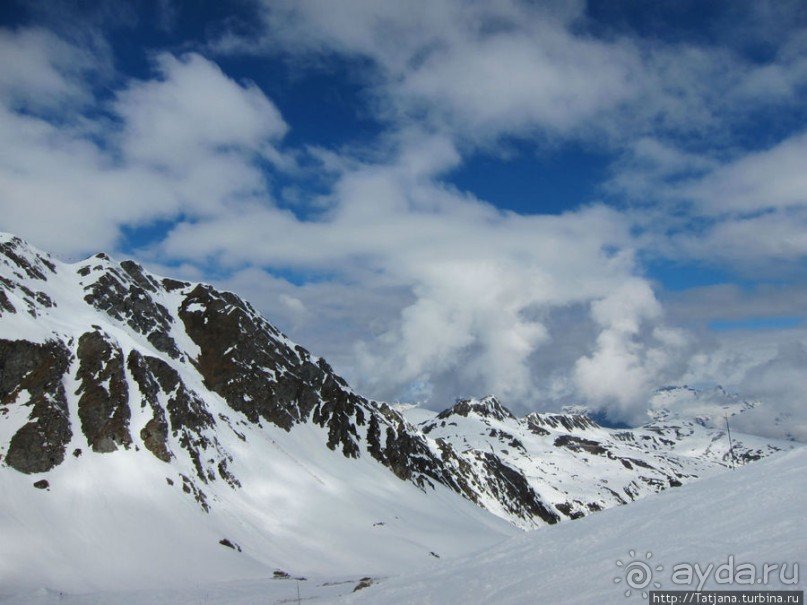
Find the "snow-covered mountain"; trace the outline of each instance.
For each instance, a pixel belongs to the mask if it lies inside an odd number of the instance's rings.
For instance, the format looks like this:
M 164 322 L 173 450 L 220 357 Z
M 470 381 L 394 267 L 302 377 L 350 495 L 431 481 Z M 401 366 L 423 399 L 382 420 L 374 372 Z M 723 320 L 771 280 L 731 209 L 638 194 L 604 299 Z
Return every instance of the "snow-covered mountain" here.
M 726 447 L 720 433 L 699 425 L 690 432 L 673 427 L 651 427 L 634 431 L 609 431 L 580 415 L 534 414 L 518 420 L 493 397 L 463 401 L 416 426 L 396 408 L 360 397 L 325 362 L 289 340 L 238 296 L 205 285 L 154 276 L 132 261 L 116 262 L 102 254 L 75 264 L 63 264 L 12 235 L 0 234 L 0 535 L 0 593 L 42 586 L 74 591 L 188 583 L 281 574 L 388 573 L 487 547 L 518 531 L 586 515 L 726 468 Z M 786 445 L 748 438 L 743 444 L 761 456 Z
M 795 440 L 792 420 L 786 412 L 773 414 L 763 401 L 746 398 L 719 385 L 707 387 L 669 386 L 658 389 L 649 402 L 648 408 L 649 426 L 668 432 L 677 427 L 677 433 L 701 432 L 696 425 L 711 429 L 729 432 L 738 437 L 734 440 L 737 447 L 737 462 L 759 459 L 767 450 L 765 443 L 757 440 L 758 448 L 743 447 L 742 443 L 748 439 L 738 433 L 759 431 L 761 426 L 768 426 L 764 435 L 769 436 L 773 433 L 789 440 Z M 705 453 L 713 456 L 714 451 Z
M 726 418 L 731 418 L 750 411 L 762 405 L 761 401 L 744 399 L 737 393 L 730 392 L 720 385 L 703 388 L 697 388 L 687 385 L 681 386 L 669 386 L 658 389 L 650 400 L 648 408 L 648 416 L 653 421 L 664 421 L 684 419 L 696 421 L 704 426 L 711 428 L 724 428 Z
M 426 438 L 389 407 L 359 397 L 324 362 L 293 343 L 237 297 L 205 285 L 157 278 L 129 260 L 118 264 L 102 254 L 73 265 L 58 262 L 19 239 L 0 235 L 0 542 L 0 590 L 41 585 L 70 590 L 174 584 L 270 574 L 384 570 L 390 565 L 403 568 L 488 545 L 517 530 L 463 497 L 463 487 Z
M 430 419 L 422 420 L 417 426 L 440 446 L 450 445 L 467 467 L 474 469 L 470 476 L 486 477 L 492 468 L 507 468 L 512 474 L 499 471 L 496 476 L 507 476 L 510 490 L 520 497 L 506 497 L 507 489 L 500 489 L 496 500 L 483 503 L 486 508 L 522 527 L 529 528 L 567 518 L 575 519 L 714 473 L 728 466 L 739 464 L 790 448 L 792 444 L 739 434 L 733 435 L 732 448 L 725 431 L 706 428 L 695 421 L 657 422 L 637 429 L 619 430 L 603 428 L 583 414 L 533 413 L 518 419 L 492 395 L 480 400 L 464 400 Z M 522 510 L 524 502 L 536 503 L 531 510 Z M 404 415 L 413 415 L 412 410 L 404 410 Z

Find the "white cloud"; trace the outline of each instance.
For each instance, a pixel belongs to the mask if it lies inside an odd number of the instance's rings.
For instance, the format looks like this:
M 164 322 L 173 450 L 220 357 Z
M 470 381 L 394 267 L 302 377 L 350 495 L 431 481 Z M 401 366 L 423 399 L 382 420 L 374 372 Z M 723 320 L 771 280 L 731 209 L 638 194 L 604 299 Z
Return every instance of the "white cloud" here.
M 20 115 L 0 108 L 0 136 L 3 140 L 16 142 L 14 146 L 3 146 L 0 150 L 0 207 L 5 228 L 61 254 L 78 255 L 96 249 L 110 249 L 116 244 L 119 225 L 149 217 L 149 210 L 143 211 L 143 205 L 149 205 L 152 214 L 172 205 L 172 200 L 158 178 L 138 170 L 125 170 L 115 165 L 95 144 L 69 128 L 60 128 L 38 118 Z
M 41 111 L 49 109 L 63 109 L 64 105 L 87 102 L 90 98 L 82 84 L 81 77 L 97 66 L 97 60 L 81 49 L 67 43 L 48 31 L 39 29 L 21 29 L 14 31 L 0 29 L 0 54 L 3 58 L 3 68 L 0 72 L 0 98 L 6 106 L 17 108 L 24 107 L 29 111 Z
M 640 327 L 640 322 L 644 320 L 653 320 L 661 314 L 661 309 L 650 287 L 646 282 L 634 279 L 622 284 L 605 298 L 595 301 L 592 305 L 592 315 L 596 322 L 603 327 L 628 334 L 638 334 Z
M 734 45 L 653 42 L 625 31 L 598 36 L 587 30 L 585 3 L 470 2 L 461 0 L 397 2 L 346 1 L 335 12 L 328 0 L 263 1 L 266 26 L 259 40 L 221 38 L 218 50 L 269 53 L 326 64 L 336 54 L 350 66 L 361 65 L 366 107 L 386 128 L 366 149 L 280 148 L 288 126 L 271 100 L 253 83 L 236 81 L 201 54 L 157 54 L 152 78 L 113 82 L 113 102 L 104 104 L 91 96 L 92 53 L 42 30 L 0 31 L 0 54 L 16 58 L 0 75 L 0 140 L 15 142 L 0 147 L 0 210 L 4 227 L 64 255 L 116 248 L 121 229 L 175 221 L 166 237 L 138 254 L 202 280 L 211 262 L 222 285 L 243 294 L 297 340 L 332 361 L 364 393 L 377 397 L 422 396 L 441 406 L 457 395 L 498 392 L 516 409 L 576 402 L 599 404 L 625 419 L 635 418 L 649 390 L 683 374 L 682 362 L 695 346 L 688 335 L 666 325 L 665 314 L 639 264 L 646 254 L 743 266 L 760 257 L 798 263 L 807 251 L 803 164 L 806 136 L 797 134 L 765 151 L 744 152 L 731 128 L 761 109 L 794 106 L 807 80 L 803 35 L 787 27 L 770 61 L 748 60 Z M 481 149 L 488 152 L 511 137 L 528 139 L 543 151 L 568 142 L 620 154 L 608 191 L 638 204 L 621 212 L 595 203 L 556 217 L 507 213 L 448 184 L 445 176 Z M 787 408 L 793 394 L 774 387 L 796 367 L 793 351 L 743 358 L 722 341 L 702 342 L 687 376 L 726 376 L 741 386 L 761 385 Z M 315 200 L 298 200 L 300 213 L 278 207 L 268 192 L 267 174 L 296 167 L 294 158 L 302 154 L 326 174 L 331 188 Z M 763 22 L 768 33 L 787 20 L 780 14 Z M 306 283 L 296 284 L 276 276 L 290 275 Z
M 648 168 L 652 161 L 646 160 L 643 166 L 636 161 L 612 182 L 614 187 L 643 194 L 658 206 L 649 205 L 641 222 L 647 231 L 647 248 L 656 254 L 669 258 L 709 263 L 736 271 L 765 276 L 798 272 L 798 266 L 807 253 L 807 176 L 803 168 L 803 158 L 807 156 L 807 134 L 798 133 L 765 150 L 744 153 L 734 159 L 721 162 L 684 156 L 682 178 L 670 182 L 660 169 Z
M 631 80 L 632 60 L 629 51 L 590 40 L 576 39 L 553 25 L 541 25 L 533 31 L 520 31 L 489 35 L 474 32 L 447 48 L 437 50 L 393 86 L 397 98 L 410 99 L 415 107 L 422 106 L 436 114 L 440 122 L 448 123 L 455 132 L 465 132 L 472 138 L 488 135 L 516 134 L 520 136 L 537 129 L 554 134 L 577 129 L 582 122 L 591 123 L 592 118 L 612 110 L 620 103 L 631 98 L 636 92 Z
M 705 135 L 722 147 L 733 143 L 729 135 L 760 108 L 770 110 L 798 104 L 799 93 L 807 84 L 807 69 L 799 8 L 791 4 L 767 11 L 752 3 L 742 3 L 748 13 L 732 20 L 729 10 L 713 41 L 670 40 L 615 28 L 600 36 L 589 32 L 589 16 L 585 2 L 530 3 L 508 0 L 491 3 L 457 0 L 381 3 L 364 0 L 347 0 L 335 13 L 326 0 L 262 0 L 263 28 L 257 36 L 243 37 L 228 32 L 213 45 L 220 53 L 274 53 L 327 61 L 334 56 L 361 60 L 361 77 L 375 97 L 374 111 L 394 129 L 411 122 L 422 123 L 473 145 L 488 145 L 510 135 L 542 143 L 583 139 L 588 144 L 621 146 L 650 135 L 701 144 Z M 745 48 L 755 41 L 779 51 L 766 62 L 748 58 Z
M 529 306 L 541 302 L 546 293 L 539 292 L 539 284 L 543 281 L 536 268 L 527 263 L 506 262 L 507 250 L 502 250 L 499 254 L 493 253 L 488 261 L 435 259 L 431 264 L 408 266 L 418 301 L 402 310 L 400 325 L 384 333 L 379 340 L 383 345 L 370 354 L 365 350 L 364 366 L 366 373 L 373 375 L 373 387 L 389 389 L 393 385 L 402 386 L 429 377 L 437 381 L 445 373 L 458 373 L 467 379 L 469 384 L 481 381 L 489 390 L 508 396 L 525 397 L 533 385 L 526 362 L 531 353 L 548 340 L 546 328 L 538 321 L 524 319 L 522 312 Z M 533 273 L 535 288 L 526 282 Z M 475 355 L 468 360 L 466 353 L 475 348 Z
M 570 33 L 569 24 L 582 16 L 584 5 L 578 2 L 530 4 L 509 0 L 493 3 L 469 2 L 460 0 L 381 3 L 358 0 L 342 3 L 336 13 L 322 0 L 263 2 L 266 29 L 261 39 L 243 39 L 230 35 L 218 41 L 217 48 L 225 52 L 279 52 L 322 56 L 332 53 L 369 59 L 373 68 L 364 75 L 381 102 L 376 106 L 382 116 L 396 123 L 427 120 L 431 127 L 471 140 L 482 141 L 505 134 L 521 136 L 538 131 L 567 133 L 583 124 L 596 128 L 595 119 L 639 94 L 637 73 L 641 66 L 636 49 L 618 42 L 610 43 Z
M 790 263 L 797 262 L 807 254 L 807 208 L 797 211 L 775 211 L 754 217 L 725 220 L 711 229 L 701 238 L 695 238 L 684 233 L 675 239 L 682 252 L 701 258 L 713 258 L 734 266 L 750 265 L 769 266 L 779 263 Z
M 747 418 L 739 417 L 737 425 L 739 429 L 784 438 L 793 438 L 807 442 L 807 379 L 803 370 L 807 365 L 807 344 L 803 339 L 781 342 L 777 347 L 776 354 L 762 363 L 753 366 L 747 370 L 740 385 L 741 392 L 760 399 L 768 404 L 749 414 Z
M 259 155 L 265 147 L 281 138 L 288 128 L 273 103 L 252 83 L 240 84 L 227 77 L 218 66 L 197 54 L 189 54 L 178 58 L 167 53 L 156 58 L 158 78 L 131 84 L 118 95 L 114 110 L 124 122 L 122 148 L 128 159 L 161 168 L 181 170 L 212 154 L 220 155 L 248 151 Z
M 785 140 L 770 149 L 745 155 L 718 168 L 689 187 L 684 193 L 696 200 L 699 211 L 712 215 L 737 214 L 742 215 L 775 209 L 779 210 L 807 206 L 807 172 L 804 168 L 807 151 L 807 133 L 801 133 Z
M 759 402 L 759 406 L 732 419 L 732 425 L 736 430 L 773 437 L 807 441 L 807 382 L 803 371 L 807 360 L 807 331 L 802 327 L 785 330 L 736 330 L 714 334 L 711 348 L 691 359 L 682 380 L 690 384 L 721 384 L 731 392 L 736 392 L 745 399 Z
M 658 324 L 662 309 L 649 285 L 642 280 L 628 279 L 603 298 L 590 304 L 592 317 L 601 329 L 592 353 L 577 360 L 574 370 L 574 376 L 579 390 L 587 402 L 605 407 L 616 420 L 641 421 L 651 394 L 677 366 L 689 343 L 683 332 Z
M 625 308 L 608 310 L 608 294 L 627 280 L 639 284 L 630 248 L 629 225 L 621 214 L 598 205 L 561 216 L 524 216 L 506 213 L 440 183 L 438 170 L 452 167 L 458 156 L 442 137 L 403 137 L 396 157 L 390 164 L 352 165 L 335 182 L 327 214 L 304 222 L 290 213 L 263 205 L 241 206 L 240 211 L 178 226 L 159 247 L 159 254 L 174 258 L 213 258 L 223 265 L 237 266 L 243 263 L 330 272 L 337 281 L 348 280 L 365 293 L 388 287 L 408 294 L 394 302 L 395 314 L 386 314 L 383 330 L 355 332 L 355 356 L 349 368 L 358 389 L 378 398 L 394 398 L 416 385 L 429 385 L 434 397 L 444 396 L 446 387 L 495 391 L 514 401 L 531 400 L 544 388 L 531 363 L 533 355 L 559 337 L 541 319 L 554 308 L 603 298 L 598 313 L 629 314 L 635 322 L 647 317 L 647 302 L 624 297 Z M 301 291 L 293 295 L 317 316 L 320 304 Z M 355 311 L 357 316 L 367 308 L 361 304 Z
M 265 178 L 257 162 L 265 162 L 287 128 L 273 104 L 255 86 L 237 84 L 200 55 L 159 56 L 157 79 L 132 82 L 118 94 L 111 117 L 100 113 L 103 107 L 88 94 L 77 74 L 89 69 L 83 52 L 47 33 L 19 31 L 13 35 L 0 30 L 0 45 L 10 43 L 17 53 L 32 57 L 21 65 L 32 67 L 23 77 L 13 68 L 0 81 L 0 137 L 15 144 L 0 146 L 0 205 L 4 227 L 58 253 L 71 256 L 116 248 L 122 226 L 139 227 L 160 219 L 171 220 L 182 213 L 189 218 L 218 212 L 245 200 L 267 199 Z
M 675 183 L 711 172 L 720 166 L 719 162 L 701 154 L 690 152 L 653 137 L 644 136 L 630 143 L 621 156 L 611 168 L 611 176 L 605 184 L 605 189 L 610 192 L 627 198 L 644 206 L 657 205 L 661 202 L 680 201 L 682 197 Z

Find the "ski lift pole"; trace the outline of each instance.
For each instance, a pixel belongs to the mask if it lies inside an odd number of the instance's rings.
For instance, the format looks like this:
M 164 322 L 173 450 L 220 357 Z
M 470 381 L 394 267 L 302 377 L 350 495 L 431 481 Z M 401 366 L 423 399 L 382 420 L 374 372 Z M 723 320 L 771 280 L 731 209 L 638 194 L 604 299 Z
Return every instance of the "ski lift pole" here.
M 731 464 L 731 469 L 735 468 L 735 462 L 736 462 L 733 449 L 733 443 L 730 430 L 730 427 L 727 414 L 724 415 L 725 419 L 729 444 L 729 452 Z

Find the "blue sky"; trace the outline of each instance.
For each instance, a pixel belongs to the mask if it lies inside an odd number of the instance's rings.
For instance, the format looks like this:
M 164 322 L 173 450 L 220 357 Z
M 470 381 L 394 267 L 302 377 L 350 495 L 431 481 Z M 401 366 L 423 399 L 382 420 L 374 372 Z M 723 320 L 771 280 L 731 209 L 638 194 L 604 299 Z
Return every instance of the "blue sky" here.
M 648 398 L 658 385 L 719 383 L 769 402 L 771 434 L 786 424 L 807 435 L 804 316 L 807 299 L 807 8 L 802 1 L 605 2 L 295 0 L 46 2 L 9 0 L 0 7 L 0 226 L 67 260 L 102 251 L 137 259 L 161 274 L 210 281 L 244 295 L 291 337 L 330 360 L 362 393 L 387 400 L 415 399 L 440 408 L 457 397 L 495 392 L 518 411 L 584 403 L 621 421 L 640 421 Z

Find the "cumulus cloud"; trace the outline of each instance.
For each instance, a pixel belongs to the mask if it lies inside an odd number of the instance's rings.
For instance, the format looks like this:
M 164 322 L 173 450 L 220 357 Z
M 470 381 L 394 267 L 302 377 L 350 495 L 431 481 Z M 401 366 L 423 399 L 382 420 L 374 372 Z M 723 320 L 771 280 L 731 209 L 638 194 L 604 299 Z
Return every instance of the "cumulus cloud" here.
M 738 428 L 753 433 L 760 433 L 781 438 L 792 438 L 807 442 L 807 419 L 805 415 L 807 384 L 804 369 L 807 365 L 807 346 L 803 340 L 792 340 L 779 344 L 773 357 L 749 368 L 745 373 L 740 386 L 741 392 L 767 403 L 755 410 L 746 417 L 739 417 Z
M 157 79 L 132 83 L 118 95 L 114 111 L 124 121 L 122 147 L 127 159 L 174 170 L 195 165 L 209 153 L 246 150 L 258 154 L 285 134 L 288 128 L 273 103 L 252 83 L 240 84 L 227 77 L 217 65 L 197 54 L 189 54 L 178 58 L 169 54 L 162 54 L 156 58 Z
M 664 379 L 681 359 L 689 340 L 682 331 L 659 325 L 657 321 L 662 313 L 662 309 L 649 285 L 644 281 L 631 279 L 614 288 L 607 296 L 591 303 L 591 315 L 601 329 L 592 353 L 577 360 L 574 375 L 580 392 L 593 404 L 603 406 L 616 421 L 641 421 L 650 394 L 663 383 Z
M 397 291 L 396 314 L 387 315 L 383 330 L 354 332 L 355 354 L 350 370 L 356 385 L 375 397 L 393 398 L 417 385 L 430 385 L 433 397 L 447 396 L 445 387 L 495 391 L 516 401 L 536 399 L 540 381 L 531 362 L 535 353 L 558 337 L 542 320 L 553 308 L 604 298 L 626 280 L 636 280 L 628 223 L 623 215 L 604 206 L 592 206 L 560 216 L 523 216 L 502 211 L 441 183 L 436 177 L 458 160 L 453 147 L 440 137 L 404 137 L 396 155 L 389 164 L 357 164 L 344 171 L 333 186 L 329 212 L 312 220 L 302 220 L 286 210 L 256 205 L 228 214 L 177 226 L 159 246 L 160 254 L 179 259 L 211 258 L 225 267 L 251 263 L 329 272 L 333 280 L 354 282 L 366 293 L 390 288 Z M 643 312 L 625 298 L 622 316 L 633 317 Z M 304 291 L 294 295 L 306 308 L 319 306 Z
M 803 326 L 795 328 L 766 330 L 752 329 L 728 331 L 711 335 L 711 346 L 692 356 L 682 380 L 689 384 L 721 385 L 730 392 L 737 393 L 743 398 L 757 403 L 757 408 L 732 418 L 732 426 L 740 431 L 783 439 L 807 440 L 807 402 L 804 395 L 806 386 L 804 375 L 807 347 L 807 333 Z
M 383 334 L 372 351 L 363 348 L 361 360 L 366 374 L 372 375 L 374 386 L 388 388 L 441 377 L 449 373 L 459 373 L 469 383 L 482 381 L 488 389 L 507 396 L 525 397 L 533 386 L 526 361 L 535 348 L 548 341 L 547 329 L 541 322 L 524 318 L 522 312 L 531 305 L 540 303 L 550 292 L 540 292 L 531 287 L 528 280 L 533 272 L 535 286 L 542 281 L 535 268 L 505 262 L 507 251 L 502 249 L 500 259 L 495 252 L 487 262 L 455 259 L 448 261 L 435 260 L 432 264 L 417 268 L 410 267 L 417 301 L 403 310 L 399 325 Z
M 247 38 L 229 33 L 203 47 L 210 55 L 156 53 L 148 77 L 109 79 L 104 99 L 93 97 L 92 77 L 111 63 L 78 43 L 39 29 L 0 30 L 0 52 L 16 59 L 0 75 L 0 140 L 15 142 L 0 148 L 0 207 L 2 226 L 65 256 L 125 247 L 121 233 L 162 222 L 160 234 L 135 253 L 163 273 L 212 280 L 251 299 L 296 340 L 332 361 L 363 394 L 386 399 L 414 396 L 442 406 L 456 396 L 496 392 L 519 411 L 579 402 L 601 407 L 620 420 L 636 420 L 651 389 L 670 381 L 728 381 L 745 389 L 758 385 L 796 418 L 804 417 L 791 392 L 777 387 L 801 364 L 798 347 L 745 355 L 724 337 L 704 338 L 705 310 L 661 294 L 642 271 L 645 260 L 682 259 L 737 269 L 760 259 L 798 264 L 807 251 L 801 158 L 806 152 L 804 134 L 771 135 L 762 149 L 746 150 L 742 127 L 760 110 L 797 107 L 807 81 L 804 36 L 791 8 L 757 9 L 728 32 L 716 31 L 717 40 L 657 39 L 629 29 L 596 30 L 584 2 L 346 1 L 335 12 L 327 0 L 274 0 L 256 3 L 258 15 Z M 361 100 L 381 131 L 365 146 L 283 148 L 286 133 L 294 128 L 256 84 L 231 78 L 212 58 L 217 53 L 255 53 L 327 70 L 334 57 L 362 86 Z M 497 153 L 514 137 L 543 152 L 571 144 L 612 154 L 609 181 L 602 194 L 612 205 L 576 199 L 567 213 L 555 216 L 506 212 L 450 184 L 450 173 L 478 154 Z M 268 182 L 281 173 L 290 180 L 315 176 L 320 187 L 314 199 L 299 193 L 293 208 L 275 203 Z M 754 39 L 772 49 L 768 58 L 753 57 L 743 41 Z M 730 311 L 742 319 L 760 304 L 747 300 Z M 712 292 L 714 300 L 736 301 L 742 293 Z M 687 323 L 700 340 L 676 328 L 675 323 Z M 748 351 L 761 350 L 749 336 Z
M 391 121 L 427 120 L 431 126 L 480 142 L 506 134 L 521 136 L 538 133 L 569 133 L 584 123 L 595 128 L 596 119 L 641 92 L 638 84 L 639 56 L 630 46 L 572 34 L 569 26 L 584 13 L 584 3 L 545 3 L 534 5 L 511 0 L 491 4 L 450 0 L 439 2 L 376 3 L 357 0 L 342 4 L 338 16 L 321 0 L 307 0 L 300 2 L 263 2 L 265 30 L 257 39 L 226 35 L 216 45 L 223 52 L 277 52 L 305 54 L 335 53 L 369 59 L 374 69 L 368 77 L 373 92 L 380 98 L 379 112 Z
M 0 54 L 4 59 L 4 67 L 0 75 L 0 94 L 5 106 L 15 108 L 24 108 L 28 111 L 39 111 L 56 108 L 65 104 L 81 103 L 90 100 L 82 82 L 82 77 L 96 65 L 97 61 L 91 54 L 64 41 L 49 31 L 40 29 L 21 29 L 16 31 L 0 30 Z
M 636 93 L 630 76 L 632 67 L 630 53 L 619 48 L 585 39 L 576 39 L 554 25 L 540 23 L 536 31 L 506 32 L 498 35 L 475 32 L 451 47 L 435 51 L 396 85 L 395 93 L 411 100 L 416 107 L 423 106 L 434 112 L 441 121 L 450 123 L 455 130 L 470 127 L 470 133 L 494 135 L 524 133 L 538 128 L 549 133 L 567 132 L 612 109 Z
M 699 211 L 711 215 L 731 214 L 740 215 L 751 215 L 770 210 L 785 210 L 790 208 L 807 206 L 807 176 L 804 169 L 804 159 L 807 155 L 807 133 L 800 133 L 781 142 L 769 149 L 745 155 L 721 166 L 690 186 L 684 193 L 697 201 Z
M 648 160 L 641 169 L 637 163 L 619 177 L 621 182 L 614 185 L 641 192 L 655 202 L 663 200 L 679 209 L 678 215 L 662 222 L 664 210 L 657 207 L 648 212 L 644 222 L 649 234 L 648 247 L 658 254 L 673 258 L 704 261 L 744 272 L 750 268 L 767 273 L 781 273 L 785 265 L 794 270 L 807 253 L 807 240 L 804 235 L 807 228 L 807 182 L 802 164 L 807 150 L 807 134 L 798 133 L 766 149 L 747 153 L 725 161 L 684 156 L 682 173 L 676 178 L 669 179 L 647 168 Z M 652 192 L 654 187 L 664 189 L 661 195 Z
M 147 225 L 155 221 L 215 213 L 235 201 L 267 197 L 265 177 L 258 164 L 277 156 L 274 146 L 288 129 L 274 106 L 254 85 L 235 83 L 211 62 L 194 53 L 177 58 L 167 54 L 157 57 L 156 77 L 148 81 L 133 81 L 120 90 L 109 114 L 99 113 L 105 106 L 90 97 L 78 74 L 89 69 L 86 57 L 80 50 L 50 34 L 23 30 L 12 35 L 2 31 L 0 45 L 5 41 L 30 58 L 24 78 L 11 69 L 0 81 L 0 97 L 6 101 L 0 111 L 0 137 L 16 144 L 0 148 L 0 204 L 5 229 L 12 230 L 63 255 L 79 255 L 101 249 L 113 249 L 119 242 L 121 227 Z M 41 110 L 44 103 L 60 112 Z
M 725 11 L 722 28 L 714 28 L 712 39 L 665 38 L 628 29 L 597 30 L 584 2 L 527 3 L 513 0 L 491 3 L 455 0 L 378 3 L 356 0 L 341 3 L 339 14 L 333 14 L 325 0 L 264 0 L 257 3 L 264 26 L 246 36 L 241 32 L 227 32 L 212 45 L 220 52 L 315 57 L 327 62 L 333 55 L 362 60 L 362 79 L 378 100 L 373 109 L 394 127 L 408 121 L 428 122 L 431 127 L 478 145 L 512 136 L 542 143 L 583 139 L 589 144 L 629 145 L 645 136 L 667 136 L 673 145 L 703 144 L 700 137 L 709 136 L 716 144 L 731 145 L 730 134 L 758 109 L 797 105 L 799 92 L 807 85 L 807 63 L 804 58 L 803 16 L 798 6 L 786 3 L 775 9 L 759 7 L 769 3 L 743 3 L 743 11 Z M 752 51 L 755 44 L 778 49 L 771 59 L 760 62 Z

